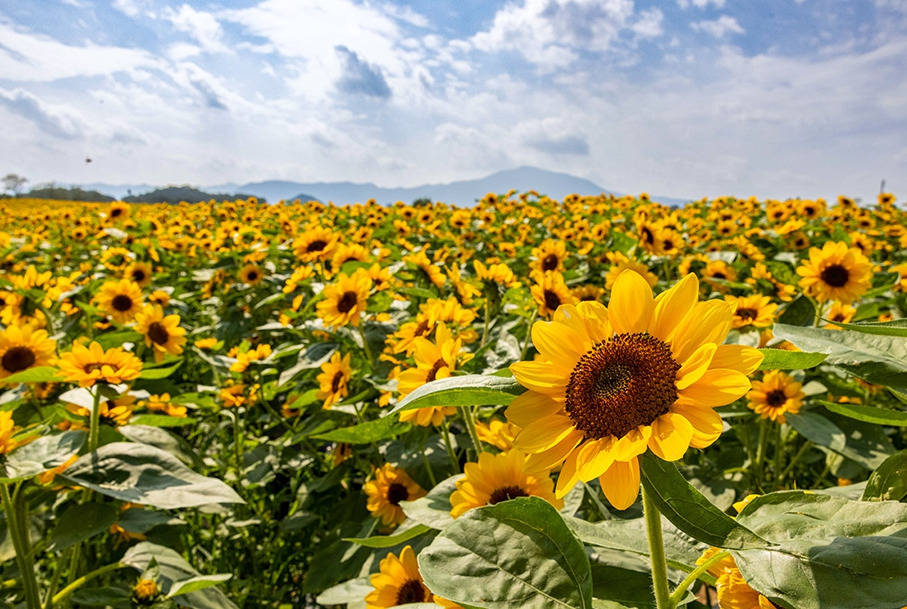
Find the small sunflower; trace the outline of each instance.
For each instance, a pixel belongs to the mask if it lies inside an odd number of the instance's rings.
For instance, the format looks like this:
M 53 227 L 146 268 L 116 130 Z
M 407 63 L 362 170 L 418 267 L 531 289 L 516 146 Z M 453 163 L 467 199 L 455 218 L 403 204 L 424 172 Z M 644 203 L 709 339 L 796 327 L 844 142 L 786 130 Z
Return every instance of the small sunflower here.
M 348 395 L 348 385 L 353 372 L 350 366 L 350 354 L 341 356 L 339 352 L 335 352 L 328 361 L 321 365 L 321 373 L 315 378 L 319 383 L 319 389 L 316 394 L 316 398 L 324 400 L 322 408 L 328 409 Z
M 143 310 L 136 315 L 136 330 L 144 335 L 146 346 L 153 348 L 156 363 L 162 361 L 167 354 L 177 355 L 181 353 L 185 342 L 186 329 L 179 326 L 180 316 L 175 314 L 164 316 L 163 309 L 157 305 L 144 305 Z
M 535 283 L 530 289 L 532 295 L 539 307 L 539 315 L 549 319 L 561 305 L 572 304 L 576 301 L 570 290 L 565 284 L 563 276 L 557 270 L 535 274 Z
M 733 328 L 742 328 L 747 327 L 764 328 L 772 325 L 778 308 L 777 304 L 772 303 L 770 297 L 758 294 L 741 297 L 726 296 L 725 300 L 736 305 L 733 322 Z
M 465 476 L 457 481 L 457 490 L 450 495 L 451 516 L 457 518 L 469 510 L 486 505 L 494 505 L 500 502 L 520 497 L 533 496 L 541 497 L 559 509 L 563 507 L 563 501 L 554 496 L 554 484 L 547 471 L 530 473 L 525 470 L 525 454 L 515 449 L 495 455 L 487 452 L 480 453 L 478 463 L 467 463 L 464 468 Z
M 371 575 L 370 582 L 375 589 L 365 596 L 366 609 L 382 609 L 415 603 L 433 603 L 436 598 L 423 582 L 419 569 L 415 554 L 411 546 L 406 545 L 401 552 L 399 558 L 391 552 L 379 563 L 379 572 Z
M 415 338 L 414 343 L 414 351 L 413 355 L 416 367 L 405 370 L 398 375 L 398 388 L 402 398 L 425 384 L 435 380 L 449 377 L 451 372 L 456 369 L 458 360 L 464 360 L 472 355 L 462 353 L 462 338 L 454 338 L 445 324 L 437 324 L 434 343 L 425 338 Z M 456 408 L 440 406 L 404 411 L 400 413 L 400 421 L 411 422 L 418 426 L 441 425 L 444 416 L 455 413 Z
M 708 572 L 717 579 L 716 585 L 719 609 L 777 609 L 778 606 L 749 586 L 739 570 L 733 557 L 729 555 L 708 568 Z M 696 561 L 697 565 L 703 564 L 723 550 L 719 548 L 711 547 Z
M 375 471 L 375 478 L 364 485 L 364 490 L 368 497 L 367 508 L 375 518 L 379 518 L 384 525 L 396 525 L 401 523 L 407 518 L 398 504 L 402 501 L 411 501 L 424 496 L 428 493 L 411 479 L 404 470 L 396 468 L 390 464 L 386 464 Z
M 532 269 L 542 272 L 554 271 L 563 272 L 564 268 L 564 262 L 567 256 L 566 245 L 563 240 L 558 240 L 548 239 L 542 242 L 540 246 L 532 249 Z
M 433 264 L 424 251 L 403 257 L 403 261 L 413 265 L 422 271 L 429 282 L 438 288 L 443 288 L 446 282 L 446 277 L 441 271 L 439 267 Z
M 112 317 L 117 323 L 125 324 L 133 321 L 137 313 L 142 310 L 143 299 L 141 288 L 134 282 L 128 279 L 105 282 L 96 297 L 99 309 Z
M 265 275 L 264 271 L 260 266 L 253 264 L 247 264 L 239 272 L 239 277 L 240 281 L 249 285 L 256 285 L 261 282 Z
M 514 439 L 520 428 L 512 423 L 498 419 L 491 419 L 487 424 L 481 421 L 475 421 L 476 434 L 479 440 L 495 447 L 502 451 L 510 450 L 513 446 Z
M 699 282 L 692 273 L 654 299 L 647 281 L 635 272 L 625 271 L 615 282 L 609 307 L 591 301 L 559 308 L 551 322 L 535 322 L 531 334 L 540 356 L 536 361 L 514 363 L 510 368 L 517 380 L 529 390 L 515 399 L 506 412 L 508 419 L 523 428 L 515 440 L 515 447 L 529 454 L 526 468 L 533 472 L 563 463 L 555 494 L 561 498 L 578 482 L 599 478 L 606 496 L 617 509 L 626 509 L 635 501 L 639 488 L 639 456 L 648 449 L 666 461 L 678 461 L 689 447 L 703 448 L 715 442 L 724 426 L 714 409 L 742 397 L 751 387 L 748 377 L 760 364 L 763 357 L 755 348 L 722 344 L 732 327 L 733 305 L 717 300 L 698 302 Z
M 858 298 L 870 288 L 873 274 L 871 263 L 858 248 L 849 247 L 845 242 L 825 242 L 823 249 L 811 248 L 809 252 L 809 260 L 797 268 L 797 272 L 802 278 L 799 283 L 800 287 L 819 301 L 837 300 L 848 305 Z
M 87 347 L 78 343 L 73 344 L 71 351 L 60 355 L 59 366 L 66 380 L 79 383 L 81 387 L 91 387 L 97 382 L 103 382 L 117 384 L 138 378 L 142 368 L 142 362 L 134 355 L 118 347 L 105 350 L 98 342 L 94 341 Z
M 139 286 L 142 287 L 149 285 L 152 279 L 153 271 L 152 264 L 145 262 L 134 262 L 125 270 L 125 278 L 129 279 Z
M 373 283 L 364 269 L 358 269 L 350 276 L 340 272 L 335 282 L 325 287 L 322 293 L 324 297 L 316 306 L 318 314 L 326 326 L 333 328 L 341 327 L 350 324 L 358 326 L 367 306 L 367 301 Z
M 112 221 L 119 221 L 124 220 L 130 216 L 130 208 L 129 204 L 121 201 L 113 201 L 110 205 L 107 211 L 107 218 Z
M 839 330 L 842 328 L 833 322 L 844 323 L 850 323 L 853 319 L 857 312 L 857 308 L 849 304 L 846 304 L 836 301 L 829 308 L 825 316 L 830 322 L 824 327 L 831 330 Z
M 785 413 L 797 414 L 802 406 L 802 401 L 805 395 L 802 389 L 802 384 L 794 380 L 795 379 L 782 371 L 774 370 L 766 373 L 761 381 L 753 381 L 752 390 L 747 393 L 748 407 L 756 412 L 763 418 L 783 424 L 785 420 Z
M 56 341 L 48 337 L 48 333 L 44 330 L 34 330 L 30 324 L 24 325 L 11 325 L 0 332 L 0 379 L 4 378 L 33 367 L 52 365 L 55 360 Z
M 486 266 L 481 262 L 476 259 L 473 263 L 477 278 L 484 283 L 494 286 L 501 286 L 505 288 L 512 288 L 519 287 L 520 283 L 516 278 L 511 269 L 505 263 L 490 264 Z
M 317 226 L 310 226 L 299 236 L 294 239 L 293 246 L 294 252 L 297 258 L 304 262 L 311 262 L 320 261 L 325 262 L 331 259 L 340 237 L 333 231 L 328 228 Z

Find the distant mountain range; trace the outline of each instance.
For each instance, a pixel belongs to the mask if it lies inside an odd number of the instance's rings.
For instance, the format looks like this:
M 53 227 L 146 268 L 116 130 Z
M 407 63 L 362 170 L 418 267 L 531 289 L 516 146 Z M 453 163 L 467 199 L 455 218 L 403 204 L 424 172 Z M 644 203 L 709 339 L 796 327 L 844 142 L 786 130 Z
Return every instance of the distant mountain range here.
M 316 200 L 338 204 L 361 203 L 373 198 L 380 204 L 391 204 L 397 201 L 411 203 L 417 199 L 424 198 L 461 206 L 473 205 L 487 193 L 505 193 L 512 189 L 521 192 L 532 190 L 559 200 L 570 194 L 595 195 L 605 193 L 622 194 L 579 177 L 533 167 L 523 167 L 497 172 L 483 178 L 440 184 L 429 184 L 413 187 L 388 188 L 369 183 L 337 182 L 303 182 L 272 180 L 242 184 L 230 183 L 201 187 L 204 192 L 253 195 L 273 203 L 283 200 Z M 96 183 L 80 185 L 85 189 L 95 190 L 119 198 L 144 193 L 157 187 L 148 184 L 118 185 Z M 653 200 L 669 205 L 682 205 L 687 199 L 652 196 Z

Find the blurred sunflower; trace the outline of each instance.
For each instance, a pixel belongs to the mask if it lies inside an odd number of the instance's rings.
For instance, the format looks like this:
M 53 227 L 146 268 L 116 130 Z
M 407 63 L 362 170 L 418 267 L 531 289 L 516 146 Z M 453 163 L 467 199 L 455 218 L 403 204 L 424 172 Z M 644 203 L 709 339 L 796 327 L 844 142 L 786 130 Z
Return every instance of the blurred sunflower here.
M 753 381 L 751 390 L 746 395 L 748 402 L 747 406 L 762 417 L 782 424 L 786 422 L 785 413 L 797 414 L 800 410 L 805 393 L 802 389 L 802 385 L 789 375 L 780 370 L 773 370 L 765 373 L 762 381 Z
M 141 288 L 134 282 L 128 279 L 107 281 L 103 284 L 96 298 L 100 310 L 109 315 L 118 323 L 125 324 L 133 321 L 137 313 L 142 310 L 143 298 Z
M 566 285 L 562 274 L 556 271 L 549 271 L 544 273 L 539 272 L 534 274 L 535 283 L 531 286 L 530 291 L 539 308 L 539 315 L 549 319 L 562 304 L 574 304 L 575 300 L 570 290 Z
M 56 341 L 48 337 L 48 333 L 44 330 L 34 330 L 31 325 L 11 325 L 0 331 L 0 380 L 14 374 L 35 367 L 52 365 L 55 360 Z
M 848 323 L 852 321 L 858 309 L 849 304 L 846 304 L 836 301 L 831 306 L 825 315 L 829 322 L 825 327 L 832 330 L 841 330 L 840 326 L 835 325 L 833 322 Z
M 728 555 L 706 570 L 717 579 L 716 585 L 719 609 L 777 609 L 777 605 L 750 587 L 743 577 L 732 555 Z M 697 566 L 703 564 L 723 550 L 711 546 L 696 562 Z
M 335 282 L 326 286 L 322 292 L 324 299 L 317 303 L 316 308 L 319 316 L 326 326 L 333 328 L 341 327 L 350 324 L 357 327 L 367 306 L 367 300 L 371 290 L 372 282 L 365 270 L 360 268 L 350 276 L 340 272 Z
M 260 266 L 253 264 L 247 264 L 240 269 L 239 276 L 240 281 L 249 285 L 256 285 L 261 282 L 265 274 L 263 270 Z
M 699 282 L 692 273 L 654 299 L 648 283 L 636 272 L 626 271 L 615 282 L 609 307 L 591 301 L 559 308 L 552 321 L 534 323 L 531 336 L 540 356 L 536 361 L 515 363 L 509 367 L 518 381 L 529 390 L 515 399 L 505 413 L 510 421 L 524 428 L 515 439 L 515 447 L 530 454 L 526 468 L 533 472 L 563 463 L 555 494 L 561 498 L 578 482 L 598 477 L 607 499 L 619 510 L 631 506 L 639 492 L 639 456 L 648 449 L 667 462 L 679 460 L 689 447 L 703 448 L 715 442 L 724 426 L 714 408 L 731 403 L 745 394 L 751 387 L 748 377 L 760 364 L 763 356 L 754 348 L 722 344 L 733 323 L 733 305 L 717 300 L 698 302 Z
M 563 272 L 564 268 L 564 262 L 567 256 L 566 245 L 563 240 L 557 240 L 547 239 L 541 243 L 541 245 L 532 249 L 532 259 L 531 268 L 541 272 L 554 271 Z
M 396 525 L 402 523 L 407 517 L 399 506 L 400 501 L 411 501 L 424 496 L 428 493 L 411 479 L 403 469 L 399 469 L 390 464 L 386 464 L 375 470 L 375 477 L 364 485 L 364 490 L 367 496 L 367 508 L 374 518 L 379 518 L 384 525 Z
M 12 416 L 12 412 L 8 411 L 0 411 L 0 455 L 6 454 L 10 452 L 18 446 L 19 442 L 12 437 L 21 429 L 15 425 Z
M 519 431 L 519 427 L 510 422 L 499 420 L 501 419 L 491 419 L 487 424 L 481 421 L 475 421 L 476 434 L 480 441 L 487 443 L 497 448 L 502 451 L 510 450 L 513 446 L 513 442 L 515 437 Z
M 821 250 L 817 248 L 810 248 L 809 259 L 797 268 L 797 272 L 802 278 L 799 283 L 806 293 L 820 301 L 837 300 L 849 305 L 871 287 L 873 272 L 871 263 L 858 248 L 849 247 L 845 242 L 825 242 Z
M 121 201 L 113 201 L 107 209 L 107 218 L 112 221 L 119 221 L 128 218 L 130 214 L 130 205 Z
M 772 303 L 770 297 L 757 294 L 740 297 L 730 296 L 725 296 L 726 301 L 735 305 L 736 309 L 734 313 L 733 328 L 743 328 L 748 327 L 763 328 L 771 326 L 778 308 L 777 304 Z
M 134 262 L 125 270 L 125 278 L 129 279 L 140 287 L 145 287 L 151 283 L 153 272 L 152 264 L 145 262 Z
M 61 354 L 59 361 L 59 367 L 67 381 L 76 382 L 83 387 L 91 387 L 97 382 L 104 382 L 112 384 L 117 384 L 138 378 L 142 368 L 142 362 L 134 355 L 118 347 L 105 350 L 98 342 L 94 341 L 87 347 L 78 343 L 74 343 L 70 352 Z
M 451 517 L 457 518 L 469 510 L 487 505 L 494 505 L 500 502 L 520 497 L 535 496 L 541 497 L 558 509 L 563 508 L 563 501 L 554 496 L 554 484 L 547 471 L 528 473 L 525 468 L 525 455 L 518 450 L 512 449 L 495 455 L 487 452 L 480 453 L 478 463 L 467 463 L 464 467 L 465 476 L 456 482 L 457 490 L 450 495 Z
M 322 408 L 328 409 L 348 395 L 348 384 L 352 375 L 352 370 L 350 366 L 350 353 L 342 356 L 339 352 L 335 352 L 328 361 L 321 365 L 321 373 L 316 378 L 319 384 L 319 389 L 316 394 L 316 398 L 324 400 Z
M 402 398 L 423 385 L 435 380 L 449 377 L 451 372 L 457 368 L 458 361 L 465 361 L 473 355 L 463 353 L 462 339 L 453 337 L 447 326 L 443 323 L 436 326 L 434 343 L 425 338 L 414 338 L 414 350 L 413 357 L 417 367 L 402 371 L 398 377 L 398 389 Z M 429 407 L 400 412 L 400 421 L 411 422 L 419 426 L 440 425 L 444 417 L 457 411 L 452 407 Z
M 607 259 L 613 264 L 606 275 L 605 282 L 605 290 L 611 290 L 618 276 L 626 270 L 631 269 L 645 278 L 650 287 L 654 287 L 657 281 L 657 276 L 650 272 L 646 264 L 634 260 L 630 260 L 627 256 L 620 252 L 607 253 Z
M 136 316 L 136 330 L 144 335 L 145 344 L 153 349 L 155 361 L 160 363 L 167 354 L 177 355 L 181 353 L 185 342 L 186 329 L 180 327 L 180 316 L 175 314 L 165 316 L 162 308 L 157 305 L 145 305 L 142 310 Z
M 446 278 L 438 266 L 434 265 L 423 250 L 419 252 L 408 256 L 403 257 L 403 261 L 416 267 L 422 271 L 429 282 L 438 288 L 443 288 L 446 282 Z
M 339 236 L 334 232 L 327 228 L 319 226 L 310 226 L 304 230 L 302 235 L 295 238 L 293 244 L 295 256 L 304 262 L 326 261 L 330 260 L 339 240 Z

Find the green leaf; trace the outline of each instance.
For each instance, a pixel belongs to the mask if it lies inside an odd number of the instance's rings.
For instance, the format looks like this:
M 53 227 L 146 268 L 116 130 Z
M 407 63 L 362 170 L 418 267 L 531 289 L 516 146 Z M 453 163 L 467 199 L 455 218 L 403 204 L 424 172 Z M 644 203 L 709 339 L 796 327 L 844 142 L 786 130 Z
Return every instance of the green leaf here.
M 312 436 L 313 438 L 328 441 L 355 444 L 367 444 L 394 437 L 404 432 L 410 428 L 410 424 L 396 421 L 389 417 L 379 419 L 344 428 L 338 429 Z
M 787 413 L 786 418 L 787 423 L 803 436 L 817 445 L 825 447 L 832 451 L 856 462 L 871 470 L 875 468 L 883 462 L 892 451 L 872 446 L 848 445 L 848 436 L 839 426 L 825 417 L 816 413 L 807 411 L 794 414 Z
M 794 326 L 809 326 L 813 324 L 816 316 L 816 311 L 814 306 L 808 297 L 802 295 L 785 307 L 778 320 L 781 324 L 788 324 Z
M 641 459 L 641 480 L 645 490 L 663 515 L 679 529 L 696 539 L 712 546 L 724 548 L 737 548 L 764 547 L 767 542 L 714 506 L 697 490 L 686 481 L 673 463 L 664 461 L 648 452 Z
M 238 494 L 220 480 L 205 477 L 189 469 L 169 453 L 154 447 L 136 443 L 114 442 L 80 458 L 61 475 L 71 483 L 89 488 L 105 495 L 125 501 L 169 509 L 226 503 L 245 503 Z
M 820 364 L 827 358 L 827 354 L 798 351 L 789 351 L 781 349 L 769 348 L 758 349 L 764 356 L 763 362 L 759 365 L 759 370 L 799 370 L 812 368 Z
M 49 366 L 39 366 L 30 368 L 8 376 L 0 380 L 0 384 L 36 383 L 43 382 L 60 382 L 65 379 L 60 375 L 57 368 Z
M 72 506 L 61 514 L 56 520 L 56 525 L 51 533 L 50 544 L 52 550 L 62 550 L 87 539 L 99 533 L 106 531 L 116 522 L 120 511 L 110 503 L 89 502 Z
M 410 528 L 392 535 L 386 536 L 377 536 L 361 538 L 344 538 L 345 541 L 372 548 L 388 548 L 392 547 L 419 536 L 432 529 L 425 525 L 418 523 Z
M 613 230 L 609 233 L 612 239 L 612 249 L 620 252 L 626 254 L 637 244 L 637 239 L 619 231 Z
M 828 495 L 789 491 L 762 495 L 747 505 L 738 517 L 738 521 L 776 544 L 762 549 L 731 550 L 737 564 L 748 583 L 755 589 L 772 600 L 797 609 L 889 609 L 902 606 L 907 598 L 907 505 L 894 502 L 861 502 Z
M 526 391 L 515 379 L 496 376 L 472 375 L 464 375 L 435 380 L 420 387 L 408 395 L 397 404 L 390 414 L 406 410 L 438 406 L 507 405 L 517 396 Z
M 846 417 L 870 423 L 900 427 L 907 427 L 907 412 L 868 406 L 857 404 L 841 403 L 837 403 L 820 400 L 819 402 L 824 405 L 827 409 L 833 412 Z
M 184 595 L 211 587 L 228 580 L 232 578 L 232 574 L 228 573 L 204 575 L 196 576 L 173 583 L 166 598 L 171 598 Z
M 463 474 L 457 474 L 440 482 L 425 496 L 413 501 L 401 501 L 399 505 L 408 518 L 434 529 L 442 530 L 454 521 L 450 514 L 451 507 L 450 496 L 456 489 L 456 482 L 463 478 Z
M 459 518 L 438 535 L 419 555 L 420 572 L 429 588 L 442 597 L 474 607 L 493 609 L 512 608 L 516 601 L 522 609 L 561 607 L 572 609 L 590 609 L 592 601 L 592 581 L 590 565 L 583 546 L 571 532 L 556 509 L 539 497 L 524 497 L 472 510 Z
M 79 430 L 71 430 L 65 432 L 41 437 L 10 452 L 4 462 L 0 462 L 0 482 L 10 482 L 29 478 L 62 465 L 70 458 L 79 452 L 87 436 L 86 432 Z
M 296 364 L 281 373 L 278 378 L 278 387 L 283 386 L 293 378 L 301 371 L 317 368 L 329 360 L 338 347 L 335 343 L 315 343 L 299 353 Z
M 155 367 L 144 367 L 140 373 L 139 378 L 144 379 L 161 379 L 169 377 L 172 374 L 179 368 L 182 363 L 182 359 L 178 359 L 172 363 L 165 366 Z
M 907 319 L 898 319 L 888 322 L 866 321 L 862 322 L 850 323 L 832 322 L 837 326 L 854 331 L 869 334 L 900 337 L 907 337 Z
M 123 331 L 109 332 L 96 337 L 95 340 L 106 350 L 117 347 L 121 347 L 125 343 L 138 343 L 143 341 L 143 335 L 137 331 L 127 330 Z
M 73 593 L 72 598 L 73 603 L 80 606 L 103 607 L 113 607 L 117 609 L 129 609 L 133 606 L 131 599 L 131 593 L 124 589 L 111 586 L 87 588 L 82 588 Z
M 907 495 L 907 450 L 902 450 L 887 459 L 873 471 L 868 480 L 862 497 L 863 501 L 902 501 Z
M 363 602 L 365 596 L 375 589 L 371 584 L 368 577 L 361 577 L 338 584 L 329 588 L 317 596 L 316 601 L 319 605 L 329 606 L 336 605 L 344 605 L 359 602 Z
M 188 425 L 193 425 L 197 423 L 197 419 L 190 417 L 176 417 L 165 415 L 142 414 L 137 416 L 130 420 L 130 425 L 143 425 L 155 427 L 180 427 Z
M 776 337 L 788 340 L 803 350 L 827 353 L 828 357 L 825 362 L 848 372 L 870 383 L 888 386 L 900 391 L 907 391 L 907 340 L 901 337 L 868 334 L 846 330 L 831 330 L 808 327 L 799 327 L 775 323 L 773 330 Z

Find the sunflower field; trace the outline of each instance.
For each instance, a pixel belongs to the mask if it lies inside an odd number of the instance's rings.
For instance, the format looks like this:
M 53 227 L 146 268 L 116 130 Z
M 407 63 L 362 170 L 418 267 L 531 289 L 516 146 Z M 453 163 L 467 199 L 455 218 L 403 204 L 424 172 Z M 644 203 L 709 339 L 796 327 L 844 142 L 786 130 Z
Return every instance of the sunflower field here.
M 64 607 L 253 608 L 384 607 L 543 608 L 901 609 L 907 604 L 907 214 L 888 193 L 871 203 L 718 198 L 669 209 L 644 195 L 549 198 L 535 192 L 485 195 L 474 207 L 283 202 L 270 206 L 251 199 L 174 206 L 0 199 L 0 605 L 33 609 Z

